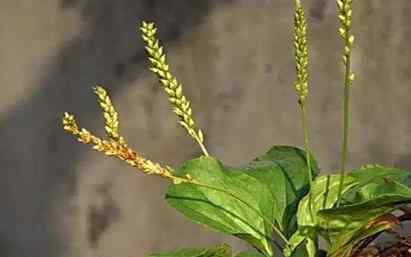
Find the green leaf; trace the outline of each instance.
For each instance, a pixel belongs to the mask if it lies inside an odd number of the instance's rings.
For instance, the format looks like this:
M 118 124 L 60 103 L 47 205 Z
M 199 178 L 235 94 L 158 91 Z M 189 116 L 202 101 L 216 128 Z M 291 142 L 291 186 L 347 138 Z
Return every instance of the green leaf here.
M 340 183 L 340 175 L 332 175 L 320 176 L 315 179 L 313 183 L 313 188 L 311 192 L 313 197 L 313 217 L 310 213 L 308 206 L 308 197 L 306 196 L 300 203 L 297 215 L 298 224 L 303 227 L 318 227 L 330 229 L 338 228 L 340 224 L 331 222 L 331 220 L 336 210 L 344 210 L 344 206 L 351 206 L 350 211 L 358 210 L 356 215 L 363 213 L 369 217 L 374 215 L 374 210 L 367 210 L 366 214 L 360 206 L 376 208 L 379 206 L 387 206 L 387 202 L 393 201 L 393 203 L 399 201 L 392 198 L 380 202 L 381 199 L 376 199 L 377 202 L 373 204 L 368 201 L 374 198 L 381 193 L 381 197 L 386 194 L 395 186 L 388 182 L 398 182 L 404 187 L 410 184 L 411 179 L 409 179 L 410 173 L 398 169 L 385 167 L 377 165 L 368 165 L 346 175 L 344 182 L 342 196 L 341 206 L 338 208 L 333 208 L 337 200 L 339 181 Z M 329 212 L 331 217 L 327 220 L 324 220 L 319 217 L 319 211 L 322 216 Z M 352 223 L 351 219 L 344 223 Z M 379 185 L 384 185 L 385 189 Z
M 367 196 L 367 192 L 374 192 L 369 188 L 382 184 L 393 181 L 397 182 L 409 187 L 411 186 L 410 180 L 411 176 L 410 172 L 405 171 L 398 169 L 389 167 L 385 167 L 378 165 L 367 165 L 359 169 L 353 171 L 349 175 L 359 182 L 357 186 L 353 188 L 345 194 L 343 200 L 342 205 L 353 203 L 357 203 L 370 198 L 371 196 Z
M 411 202 L 411 189 L 409 186 L 410 173 L 398 169 L 374 165 L 368 165 L 360 169 L 356 170 L 346 176 L 350 179 L 354 181 L 349 189 L 344 192 L 341 206 L 337 208 L 330 208 L 318 211 L 319 226 L 324 229 L 322 234 L 326 233 L 331 243 L 330 256 L 347 256 L 350 252 L 354 244 L 363 239 L 381 231 L 385 229 L 382 225 L 369 226 L 371 221 L 383 215 L 391 213 L 395 209 L 396 205 Z
M 187 162 L 176 170 L 176 175 L 184 176 L 188 174 L 201 184 L 207 185 L 212 187 L 204 187 L 185 183 L 177 185 L 171 185 L 166 195 L 167 202 L 194 222 L 205 225 L 212 229 L 236 236 L 248 242 L 268 255 L 272 255 L 271 242 L 271 235 L 273 223 L 288 239 L 296 229 L 296 215 L 298 203 L 308 192 L 309 185 L 305 155 L 304 151 L 294 147 L 284 146 L 275 146 L 266 153 L 253 161 L 249 166 L 236 168 L 223 166 L 217 159 L 203 157 Z M 311 155 L 312 170 L 314 177 L 318 172 L 318 165 Z
M 232 251 L 230 246 L 226 244 L 223 244 L 210 249 L 204 248 L 189 248 L 181 249 L 173 251 L 163 252 L 150 254 L 149 257 L 231 257 L 232 255 Z
M 300 230 L 297 230 L 291 237 L 289 241 L 289 245 L 284 248 L 283 253 L 285 257 L 315 257 L 317 253 L 318 249 L 318 245 L 317 240 L 318 237 L 315 231 L 313 230 L 303 235 Z
M 328 223 L 320 224 L 320 220 L 318 216 L 318 213 L 320 210 L 332 208 L 337 201 L 338 195 L 338 189 L 340 181 L 340 175 L 326 175 L 322 176 L 318 176 L 313 182 L 313 188 L 311 189 L 311 193 L 313 198 L 312 205 L 312 212 L 310 211 L 308 203 L 309 203 L 308 195 L 303 198 L 298 207 L 297 219 L 300 229 L 312 229 L 324 227 L 328 227 Z M 343 194 L 353 187 L 358 183 L 353 177 L 347 176 L 344 181 L 343 189 L 342 192 Z
M 305 242 L 305 248 L 307 252 L 308 255 L 306 256 L 311 257 L 315 257 L 317 253 L 318 247 L 317 237 L 313 234 L 310 234 L 310 235 L 306 237 Z
M 317 242 L 319 233 L 330 243 L 329 225 L 327 222 L 323 222 L 318 215 L 319 210 L 332 208 L 336 204 L 338 196 L 338 191 L 340 180 L 340 175 L 327 175 L 325 176 L 319 176 L 313 181 L 313 185 L 311 192 L 313 200 L 312 203 L 312 212 L 309 207 L 309 200 L 308 195 L 301 200 L 298 207 L 297 215 L 297 219 L 299 227 L 299 232 L 301 236 L 304 236 L 305 248 L 308 257 L 314 257 L 319 248 Z M 351 188 L 355 186 L 358 183 L 352 178 L 348 176 L 344 179 L 343 191 L 342 189 L 343 194 Z
M 358 170 L 349 175 L 356 178 L 359 183 L 356 187 L 348 191 L 344 196 L 344 200 L 345 204 L 339 207 L 320 211 L 319 215 L 321 219 L 329 224 L 333 231 L 330 235 L 333 241 L 332 246 L 331 253 L 340 251 L 344 248 L 351 249 L 354 244 L 364 238 L 379 232 L 384 229 L 382 226 L 368 227 L 369 222 L 395 210 L 397 205 L 411 202 L 411 188 L 401 183 L 409 176 L 408 172 L 398 170 L 389 168 L 380 167 Z
M 309 256 L 309 255 L 307 251 L 306 245 L 305 243 L 301 243 L 303 244 L 298 245 L 291 254 L 290 257 L 305 257 Z
M 307 235 L 313 231 L 318 231 L 331 245 L 330 252 L 331 256 L 347 256 L 350 252 L 354 244 L 365 238 L 381 231 L 382 226 L 378 226 L 367 227 L 370 221 L 385 214 L 392 212 L 397 204 L 406 203 L 411 201 L 411 190 L 410 185 L 411 180 L 410 173 L 398 169 L 374 165 L 367 165 L 345 176 L 343 188 L 341 205 L 337 208 L 335 205 L 337 200 L 338 188 L 340 180 L 340 175 L 335 175 L 321 176 L 316 178 L 313 184 L 312 192 L 313 198 L 313 208 L 311 216 L 308 204 L 308 197 L 305 197 L 300 203 L 297 215 L 298 222 L 302 235 Z
M 246 251 L 244 251 L 239 253 L 234 257 L 264 257 L 264 255 L 255 250 L 248 250 Z
M 302 235 L 299 229 L 290 237 L 288 246 L 287 244 L 283 250 L 283 253 L 285 257 L 297 257 L 301 255 L 301 257 L 307 256 L 306 248 L 305 248 L 303 243 L 306 237 L 307 236 Z
M 319 214 L 320 218 L 326 221 L 330 227 L 334 229 L 352 227 L 358 227 L 357 221 L 361 224 L 384 214 L 389 213 L 394 210 L 397 204 L 406 203 L 411 201 L 411 189 L 406 183 L 411 173 L 393 168 L 388 168 L 379 166 L 368 168 L 362 168 L 354 171 L 348 176 L 356 181 L 356 186 L 352 187 L 343 194 L 343 198 L 342 205 L 337 208 L 332 208 L 320 211 Z
M 378 226 L 373 226 L 369 228 L 365 228 L 363 227 L 359 229 L 345 230 L 341 231 L 339 234 L 334 236 L 331 246 L 329 250 L 330 254 L 329 257 L 345 257 L 349 256 L 355 244 L 362 240 L 379 232 L 385 230 L 384 225 L 376 225 Z
M 247 169 L 250 174 L 266 185 L 270 190 L 275 202 L 273 209 L 275 220 L 283 234 L 288 238 L 296 231 L 297 223 L 296 215 L 299 201 L 308 193 L 309 187 L 309 180 L 307 172 L 307 168 L 305 154 L 303 150 L 294 147 L 286 146 L 273 146 L 268 152 L 254 160 Z M 314 178 L 318 173 L 318 167 L 317 163 L 311 155 L 311 168 Z
M 271 241 L 272 225 L 268 221 L 274 220 L 273 216 L 272 207 L 274 204 L 271 194 L 267 187 L 255 178 L 244 172 L 240 169 L 227 171 L 219 160 L 209 157 L 200 157 L 200 158 L 188 161 L 176 170 L 176 175 L 182 176 L 189 175 L 194 178 L 196 182 L 206 186 L 201 186 L 184 183 L 176 185 L 170 185 L 168 192 L 166 194 L 166 199 L 169 204 L 194 222 L 205 225 L 212 229 L 236 236 L 248 242 L 255 247 L 264 252 L 268 256 L 272 256 Z
M 395 209 L 395 205 L 403 203 L 409 203 L 411 200 L 411 188 L 394 181 L 389 182 L 373 183 L 366 185 L 356 192 L 356 198 L 362 199 L 352 204 L 347 204 L 337 208 L 324 210 L 319 212 L 321 218 L 329 222 L 330 226 L 335 229 L 340 228 L 353 227 L 357 227 L 356 223 L 358 222 L 362 223 L 365 221 L 373 219 L 386 213 L 389 213 Z

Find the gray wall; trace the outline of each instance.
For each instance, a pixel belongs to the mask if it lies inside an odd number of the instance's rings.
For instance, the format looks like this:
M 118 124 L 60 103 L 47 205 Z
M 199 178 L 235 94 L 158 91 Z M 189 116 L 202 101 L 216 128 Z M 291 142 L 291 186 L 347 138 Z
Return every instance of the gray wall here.
M 144 256 L 151 251 L 192 245 L 205 246 L 224 241 L 240 248 L 244 246 L 236 239 L 212 233 L 189 222 L 165 204 L 162 198 L 168 183 L 157 178 L 139 174 L 119 161 L 107 158 L 80 144 L 63 132 L 60 122 L 64 110 L 74 113 L 82 126 L 103 136 L 103 123 L 91 87 L 100 82 L 109 89 L 120 114 L 122 133 L 133 147 L 152 159 L 175 166 L 200 154 L 199 149 L 178 125 L 154 76 L 148 72 L 142 43 L 136 31 L 142 19 L 155 21 L 159 28 L 159 34 L 168 52 L 172 69 L 184 85 L 186 94 L 191 99 L 198 122 L 207 134 L 207 144 L 211 152 L 230 165 L 244 164 L 274 144 L 302 145 L 302 134 L 293 83 L 294 75 L 292 44 L 292 0 L 132 0 L 45 0 L 39 1 L 17 0 L 1 0 L 0 5 L 0 162 L 1 168 L 0 191 L 0 256 L 15 257 L 73 256 L 80 257 Z M 352 117 L 349 167 L 355 167 L 367 163 L 379 163 L 411 170 L 410 66 L 411 54 L 411 0 L 364 0 L 355 2 L 355 32 L 357 39 L 352 65 L 358 76 L 352 91 Z M 340 59 L 341 45 L 336 32 L 335 1 L 319 0 L 306 0 L 310 26 L 311 78 L 309 109 L 312 146 L 324 173 L 338 169 L 341 117 L 342 69 Z

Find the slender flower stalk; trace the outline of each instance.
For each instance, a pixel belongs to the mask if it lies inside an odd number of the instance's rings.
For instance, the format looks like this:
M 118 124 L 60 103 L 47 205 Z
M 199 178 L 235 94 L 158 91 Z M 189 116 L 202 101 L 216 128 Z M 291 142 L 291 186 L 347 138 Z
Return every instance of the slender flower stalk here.
M 168 96 L 169 100 L 173 107 L 173 110 L 179 118 L 179 124 L 185 128 L 188 133 L 199 145 L 203 151 L 204 155 L 209 156 L 209 154 L 204 144 L 204 138 L 202 130 L 197 127 L 194 121 L 191 108 L 190 103 L 184 95 L 181 83 L 177 81 L 176 77 L 171 74 L 166 59 L 166 55 L 164 52 L 164 48 L 160 45 L 159 41 L 156 37 L 156 33 L 157 29 L 152 22 L 148 23 L 143 21 L 140 29 L 142 32 L 142 39 L 146 44 L 145 48 L 149 56 L 148 58 L 151 64 L 150 70 L 156 74 L 165 91 Z
M 343 108 L 343 125 L 341 153 L 341 161 L 340 174 L 341 176 L 339 185 L 337 203 L 337 207 L 340 204 L 346 171 L 346 167 L 348 147 L 348 143 L 349 117 L 350 113 L 349 104 L 350 91 L 354 78 L 354 73 L 351 72 L 351 57 L 352 49 L 354 41 L 354 37 L 351 33 L 352 17 L 352 0 L 337 0 L 338 16 L 340 23 L 339 33 L 344 43 L 344 50 L 342 58 L 345 70 L 344 83 Z
M 307 169 L 310 187 L 312 187 L 312 176 L 309 139 L 309 132 L 307 124 L 307 114 L 305 102 L 308 95 L 308 81 L 309 77 L 307 68 L 308 66 L 308 56 L 307 33 L 307 28 L 304 9 L 300 1 L 301 0 L 296 0 L 295 3 L 294 26 L 294 46 L 296 65 L 296 73 L 297 77 L 295 83 L 295 88 L 297 92 L 298 97 L 298 101 L 301 111 L 301 116 L 304 134 L 304 146 L 306 155 Z M 312 212 L 312 196 L 310 190 L 309 195 L 309 203 L 310 209 Z

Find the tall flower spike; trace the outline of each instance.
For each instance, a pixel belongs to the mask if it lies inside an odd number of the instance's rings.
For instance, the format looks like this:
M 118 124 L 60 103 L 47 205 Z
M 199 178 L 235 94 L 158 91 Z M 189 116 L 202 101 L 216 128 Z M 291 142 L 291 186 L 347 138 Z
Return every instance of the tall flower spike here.
M 194 121 L 191 108 L 190 103 L 184 95 L 181 83 L 177 81 L 176 77 L 170 73 L 163 47 L 160 45 L 159 41 L 156 37 L 156 32 L 157 30 L 153 22 L 148 23 L 143 21 L 140 29 L 142 32 L 142 39 L 146 44 L 145 48 L 149 56 L 148 58 L 151 64 L 150 70 L 156 74 L 165 91 L 168 96 L 169 100 L 173 107 L 173 110 L 179 118 L 179 124 L 185 128 L 188 133 L 200 146 L 204 154 L 208 156 L 208 152 L 204 144 L 204 139 L 203 132 L 196 125 Z
M 352 0 L 337 0 L 338 16 L 340 23 L 339 33 L 344 43 L 343 59 L 343 63 L 345 66 L 350 65 L 351 54 L 353 46 L 354 40 L 354 35 L 351 34 L 352 16 Z M 354 78 L 354 72 L 353 74 L 350 69 L 347 74 L 347 82 L 351 88 Z
M 114 140 L 118 140 L 120 139 L 119 132 L 119 125 L 118 114 L 115 109 L 107 92 L 104 88 L 100 86 L 97 86 L 93 88 L 95 93 L 98 97 L 98 101 L 102 111 L 105 121 L 105 129 L 108 136 Z
M 351 33 L 352 17 L 352 0 L 337 0 L 338 17 L 340 24 L 339 33 L 344 43 L 344 47 L 342 59 L 345 68 L 344 85 L 343 108 L 343 131 L 341 151 L 341 167 L 340 173 L 341 177 L 338 192 L 337 202 L 337 206 L 339 206 L 343 187 L 346 170 L 347 155 L 348 149 L 348 140 L 349 118 L 349 104 L 350 90 L 352 86 L 354 79 L 354 74 L 351 70 L 351 55 L 354 41 L 354 37 Z
M 298 97 L 298 101 L 301 111 L 301 117 L 304 134 L 304 142 L 305 154 L 307 165 L 307 173 L 309 181 L 310 189 L 312 186 L 312 177 L 310 153 L 309 134 L 309 130 L 307 124 L 307 112 L 305 103 L 308 93 L 308 80 L 309 78 L 307 66 L 308 66 L 308 57 L 307 34 L 307 26 L 306 22 L 304 9 L 300 1 L 301 0 L 295 0 L 294 27 L 294 44 L 296 67 L 296 77 L 295 86 L 297 93 Z M 310 213 L 312 216 L 312 195 L 310 190 L 309 195 L 309 207 Z
M 297 78 L 295 82 L 295 88 L 297 92 L 300 102 L 304 102 L 308 94 L 308 73 L 307 69 L 308 63 L 308 58 L 307 35 L 307 29 L 304 10 L 299 0 L 296 0 L 295 4 L 294 25 L 294 45 L 296 65 L 296 70 Z
M 124 161 L 131 166 L 146 174 L 159 176 L 170 180 L 176 184 L 184 182 L 187 183 L 193 183 L 194 181 L 190 176 L 180 177 L 173 175 L 173 169 L 167 166 L 163 167 L 157 163 L 150 160 L 146 159 L 131 149 L 126 143 L 123 137 L 118 135 L 118 126 L 119 124 L 117 114 L 106 91 L 101 87 L 97 87 L 94 89 L 99 98 L 100 103 L 106 120 L 106 129 L 110 138 L 107 140 L 102 139 L 94 135 L 86 129 L 80 129 L 76 121 L 74 116 L 66 112 L 62 121 L 64 130 L 77 137 L 78 141 L 84 144 L 88 144 L 93 145 L 93 149 L 103 153 L 108 156 L 112 156 Z M 113 133 L 114 130 L 117 134 Z

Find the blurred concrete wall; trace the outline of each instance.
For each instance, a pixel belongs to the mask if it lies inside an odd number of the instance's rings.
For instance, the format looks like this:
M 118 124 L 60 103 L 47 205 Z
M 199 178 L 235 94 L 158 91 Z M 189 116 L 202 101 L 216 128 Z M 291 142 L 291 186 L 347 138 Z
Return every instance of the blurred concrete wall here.
M 120 114 L 122 132 L 133 147 L 152 159 L 175 166 L 187 159 L 200 155 L 199 149 L 178 125 L 154 76 L 148 72 L 142 43 L 136 30 L 142 19 L 155 21 L 159 28 L 159 34 L 168 52 L 172 69 L 184 85 L 186 94 L 191 99 L 198 122 L 207 134 L 207 144 L 211 152 L 230 165 L 244 164 L 274 144 L 302 145 L 302 134 L 293 83 L 294 75 L 292 43 L 292 0 L 117 0 L 45 0 L 39 1 L 17 0 L 1 0 L 0 5 L 0 167 L 0 256 L 15 257 L 43 257 L 47 256 L 84 257 L 144 256 L 153 250 L 166 250 L 181 246 L 205 246 L 224 241 L 239 247 L 244 246 L 235 239 L 210 232 L 190 223 L 164 203 L 163 196 L 167 184 L 159 179 L 138 174 L 121 162 L 107 158 L 78 143 L 63 132 L 60 122 L 64 110 L 74 113 L 82 126 L 103 135 L 103 124 L 91 87 L 98 83 L 105 85 L 111 92 Z M 376 162 L 411 170 L 411 87 L 410 83 L 411 73 L 411 0 L 364 0 L 355 2 L 355 34 L 357 39 L 352 66 L 358 76 L 352 91 L 352 106 L 353 112 L 350 141 L 350 167 Z M 309 110 L 312 146 L 324 173 L 338 169 L 341 117 L 342 69 L 340 59 L 341 45 L 336 32 L 337 25 L 334 0 L 306 0 L 309 21 L 311 60 L 311 82 Z

